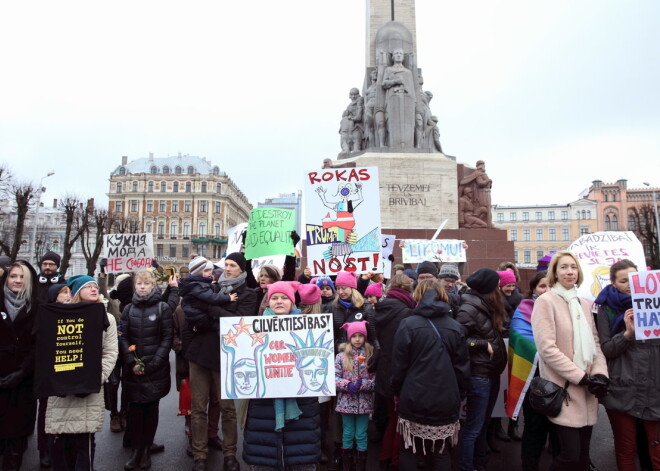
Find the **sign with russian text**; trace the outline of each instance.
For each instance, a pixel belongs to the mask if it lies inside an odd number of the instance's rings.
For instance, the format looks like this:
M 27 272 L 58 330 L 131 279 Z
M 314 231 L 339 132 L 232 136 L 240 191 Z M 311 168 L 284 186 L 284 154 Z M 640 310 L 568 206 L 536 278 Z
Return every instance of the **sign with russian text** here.
M 247 234 L 245 244 L 245 256 L 247 260 L 273 255 L 285 255 L 294 256 L 295 254 L 291 232 L 295 230 L 296 220 L 295 210 L 291 209 L 269 208 L 256 208 L 251 210 L 247 230 Z
M 221 399 L 231 399 L 302 397 L 335 395 L 334 344 L 332 314 L 302 315 L 292 315 L 239 317 L 220 318 L 220 331 Z
M 103 257 L 107 258 L 107 265 L 105 269 L 106 273 L 112 273 L 133 272 L 152 267 L 152 263 L 154 259 L 153 242 L 153 233 L 143 233 L 141 234 L 109 234 L 104 236 L 104 252 Z
M 101 389 L 101 368 L 103 331 L 106 314 L 103 303 L 87 303 L 65 304 L 40 304 L 35 318 L 36 344 L 35 395 L 40 398 L 57 395 L 98 393 Z
M 635 338 L 639 340 L 660 339 L 660 270 L 653 271 L 639 272 L 629 273 L 631 293 L 633 304 L 635 332 Z
M 438 262 L 446 262 L 457 263 L 466 261 L 466 253 L 463 240 L 445 239 L 424 240 L 416 239 L 404 239 L 401 246 L 403 263 L 420 263 L 425 261 Z
M 613 231 L 608 231 L 583 235 L 570 245 L 568 250 L 576 256 L 584 275 L 584 281 L 578 289 L 578 296 L 593 301 L 603 288 L 610 283 L 609 268 L 616 262 L 622 259 L 629 259 L 639 267 L 646 267 L 646 262 L 642 245 L 634 233 L 630 231 L 621 232 Z
M 305 173 L 305 187 L 306 223 L 305 238 L 307 246 L 308 265 L 313 275 L 331 275 L 343 271 L 356 273 L 381 272 L 381 234 L 379 184 L 377 167 L 325 169 Z

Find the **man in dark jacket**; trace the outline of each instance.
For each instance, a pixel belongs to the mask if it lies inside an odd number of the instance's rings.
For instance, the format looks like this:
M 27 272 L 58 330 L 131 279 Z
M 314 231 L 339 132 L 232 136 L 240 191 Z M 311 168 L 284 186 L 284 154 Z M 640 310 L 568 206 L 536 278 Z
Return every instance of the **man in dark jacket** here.
M 41 271 L 37 278 L 37 297 L 40 302 L 44 303 L 48 303 L 48 289 L 54 284 L 59 284 L 66 283 L 65 277 L 58 271 L 61 263 L 61 257 L 57 254 L 51 251 L 44 253 L 39 263 Z
M 460 273 L 455 263 L 445 263 L 441 266 L 438 277 L 449 298 L 449 303 L 452 307 L 453 315 L 455 316 L 461 304 L 461 295 L 455 283 L 460 279 Z

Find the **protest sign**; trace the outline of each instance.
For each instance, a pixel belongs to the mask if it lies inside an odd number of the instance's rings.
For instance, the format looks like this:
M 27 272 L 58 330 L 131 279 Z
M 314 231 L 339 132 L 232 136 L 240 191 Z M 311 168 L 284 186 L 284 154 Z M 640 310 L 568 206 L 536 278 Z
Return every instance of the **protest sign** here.
M 251 210 L 247 231 L 247 235 L 245 243 L 245 256 L 247 260 L 272 255 L 295 255 L 291 234 L 295 227 L 296 221 L 295 214 L 295 210 L 291 209 L 269 208 L 256 208 Z
M 282 272 L 284 268 L 286 256 L 284 255 L 273 255 L 252 259 L 251 268 L 255 278 L 259 283 L 259 274 L 263 266 L 267 264 L 272 265 L 276 267 Z
M 584 280 L 578 290 L 578 296 L 593 301 L 603 288 L 610 283 L 609 268 L 616 262 L 622 259 L 629 259 L 639 267 L 645 267 L 646 263 L 642 245 L 633 232 L 629 231 L 624 232 L 608 231 L 583 235 L 569 246 L 568 250 L 574 254 L 578 261 L 583 272 Z
M 633 303 L 635 331 L 635 338 L 639 340 L 660 339 L 660 270 L 629 273 L 631 295 Z
M 241 223 L 228 229 L 228 242 L 226 252 L 227 255 L 236 252 L 241 252 L 243 247 L 242 240 L 242 236 L 243 232 L 247 229 L 248 223 Z
M 394 245 L 396 239 L 396 235 L 389 235 L 381 234 L 381 268 L 378 272 L 384 274 L 385 278 L 390 278 L 392 271 L 392 263 L 388 257 L 393 253 Z
M 108 273 L 134 272 L 143 269 L 152 267 L 152 263 L 154 259 L 153 242 L 153 233 L 143 233 L 141 234 L 109 234 L 104 236 L 104 248 L 103 257 L 107 259 L 107 264 L 105 270 Z
M 40 365 L 35 370 L 35 396 L 40 397 L 59 395 L 97 393 L 101 390 L 101 366 L 103 331 L 107 317 L 103 303 L 87 303 L 65 304 L 39 304 L 35 320 L 36 344 L 36 365 Z
M 344 271 L 358 273 L 381 271 L 380 197 L 379 196 L 378 167 L 327 169 L 309 172 L 305 174 L 306 235 L 308 265 L 313 275 L 329 275 Z
M 404 263 L 420 263 L 424 261 L 457 263 L 466 261 L 466 254 L 463 240 L 445 239 L 426 240 L 414 239 L 404 239 L 402 242 L 402 258 Z
M 220 332 L 221 398 L 228 399 L 335 396 L 334 346 L 332 314 L 294 315 L 239 317 L 220 318 Z

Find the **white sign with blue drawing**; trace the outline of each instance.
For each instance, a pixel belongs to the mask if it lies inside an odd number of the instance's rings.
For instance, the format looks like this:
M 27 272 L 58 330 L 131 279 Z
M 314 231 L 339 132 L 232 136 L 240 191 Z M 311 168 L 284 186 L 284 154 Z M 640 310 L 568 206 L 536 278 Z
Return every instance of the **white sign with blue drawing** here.
M 232 399 L 335 396 L 334 343 L 332 314 L 313 315 L 297 315 L 230 317 L 220 319 L 220 329 L 221 399 Z

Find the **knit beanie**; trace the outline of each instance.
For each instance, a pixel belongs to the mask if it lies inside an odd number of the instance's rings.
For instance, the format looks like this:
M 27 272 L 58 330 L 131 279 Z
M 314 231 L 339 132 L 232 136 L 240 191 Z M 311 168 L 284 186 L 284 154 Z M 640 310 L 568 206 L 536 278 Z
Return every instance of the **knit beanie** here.
M 328 277 L 319 277 L 316 282 L 316 285 L 320 288 L 326 286 L 330 287 L 333 293 L 336 291 L 335 286 L 332 280 Z
M 378 282 L 380 283 L 375 283 L 368 286 L 365 291 L 365 296 L 375 296 L 380 299 L 383 295 L 383 289 L 382 282 Z
M 355 333 L 361 333 L 367 339 L 367 330 L 366 326 L 368 323 L 368 321 L 353 321 L 355 322 L 346 323 L 341 326 L 341 328 L 347 330 L 347 337 L 349 341 Z
M 500 279 L 499 282 L 499 287 L 502 287 L 512 283 L 515 284 L 516 282 L 515 274 L 513 271 L 509 270 L 504 270 L 506 271 L 497 271 L 497 273 Z
M 405 269 L 404 272 L 404 274 L 413 280 L 417 280 L 418 277 L 416 272 L 412 269 Z
M 315 304 L 321 301 L 321 291 L 319 287 L 315 284 L 303 284 L 298 287 L 298 291 L 300 298 L 301 304 L 310 305 Z
M 395 266 L 393 267 L 395 271 L 398 270 L 405 270 L 405 266 L 402 264 L 395 264 L 397 265 L 393 265 Z
M 50 286 L 48 290 L 48 302 L 51 303 L 55 303 L 57 299 L 58 296 L 63 289 L 67 288 L 67 286 L 64 282 L 60 284 L 55 284 Z
M 51 251 L 49 251 L 44 254 L 40 260 L 39 265 L 40 265 L 45 261 L 53 261 L 59 269 L 61 262 L 61 258 L 58 254 Z
M 246 260 L 243 254 L 239 252 L 234 252 L 226 256 L 225 261 L 227 260 L 231 260 L 235 262 L 243 272 L 245 271 L 246 267 Z
M 448 278 L 452 278 L 456 280 L 460 279 L 460 274 L 456 265 L 452 263 L 444 263 L 441 267 L 438 276 L 439 279 Z
M 342 272 L 337 275 L 335 283 L 336 286 L 344 286 L 352 288 L 357 290 L 357 279 L 354 273 L 346 272 Z
M 286 295 L 292 302 L 295 302 L 295 293 L 301 285 L 298 281 L 279 281 L 272 284 L 268 285 L 267 296 L 268 301 L 274 293 L 282 293 Z
M 81 289 L 85 286 L 91 283 L 97 284 L 97 281 L 93 277 L 86 275 L 78 275 L 71 277 L 67 282 L 67 286 L 72 290 L 72 296 L 76 296 Z
M 190 275 L 193 276 L 203 276 L 204 271 L 207 269 L 207 265 L 210 263 L 205 257 L 199 256 L 190 261 L 188 266 Z
M 417 268 L 417 273 L 418 275 L 425 274 L 431 274 L 436 279 L 438 275 L 438 271 L 436 266 L 435 263 L 429 261 L 425 261 L 421 263 L 420 263 Z
M 489 268 L 482 268 L 477 270 L 467 278 L 466 283 L 472 289 L 481 294 L 489 294 L 497 289 L 500 281 L 498 274 L 496 271 Z

